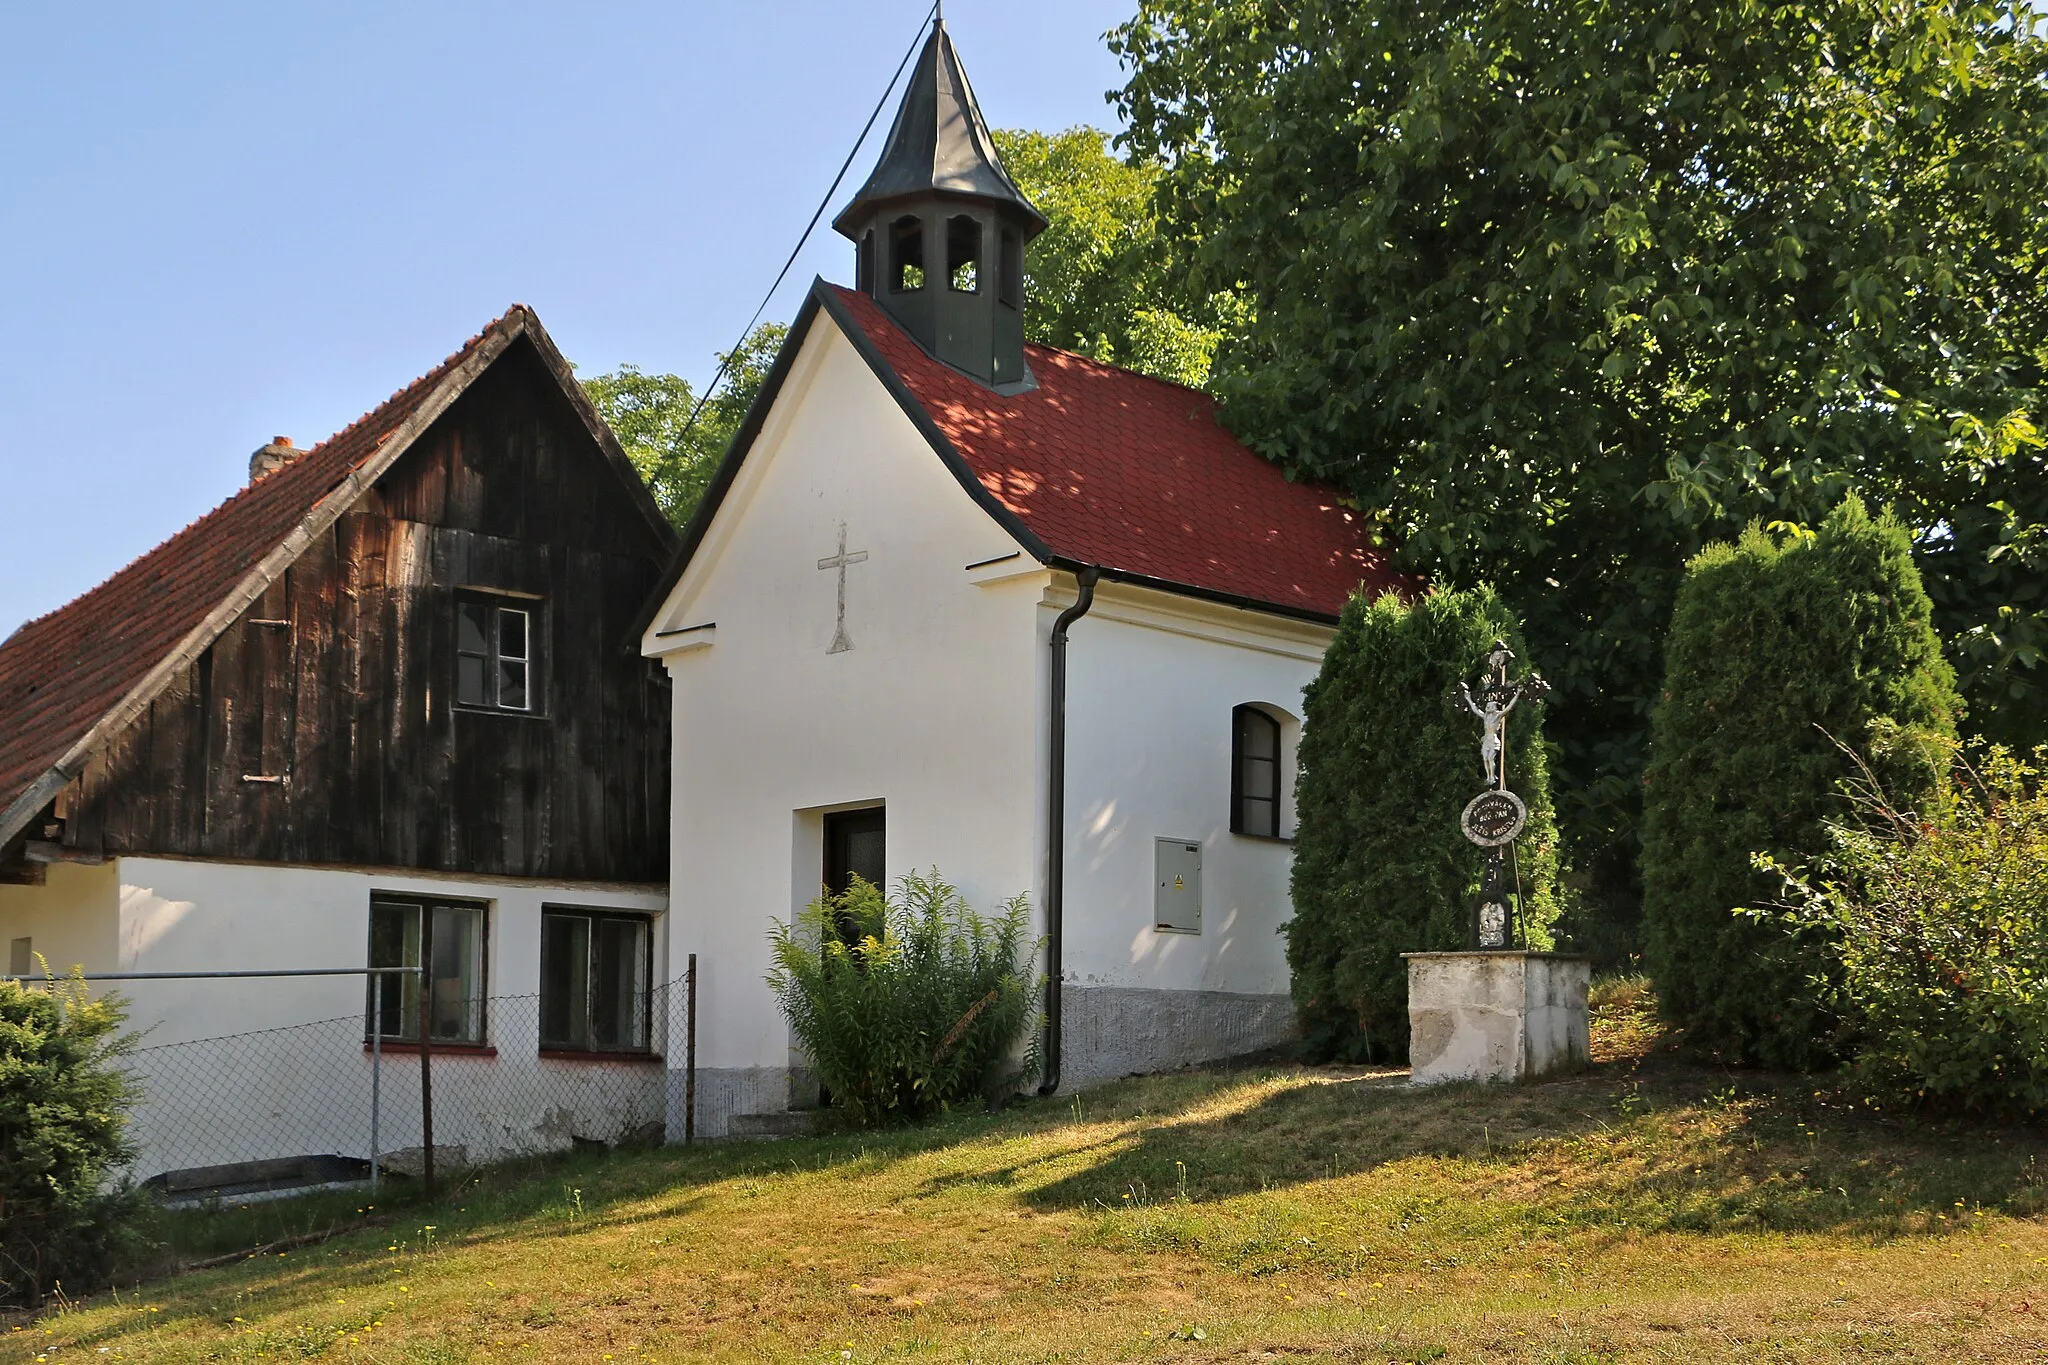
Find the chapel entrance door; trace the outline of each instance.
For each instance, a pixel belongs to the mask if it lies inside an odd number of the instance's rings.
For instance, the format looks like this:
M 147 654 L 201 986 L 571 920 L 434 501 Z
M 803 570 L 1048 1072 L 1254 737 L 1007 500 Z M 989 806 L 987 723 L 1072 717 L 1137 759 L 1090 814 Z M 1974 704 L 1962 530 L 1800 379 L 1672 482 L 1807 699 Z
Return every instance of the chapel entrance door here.
M 824 819 L 824 878 L 826 889 L 836 895 L 847 890 L 856 874 L 878 888 L 886 889 L 885 838 L 885 808 L 876 808 L 830 813 Z

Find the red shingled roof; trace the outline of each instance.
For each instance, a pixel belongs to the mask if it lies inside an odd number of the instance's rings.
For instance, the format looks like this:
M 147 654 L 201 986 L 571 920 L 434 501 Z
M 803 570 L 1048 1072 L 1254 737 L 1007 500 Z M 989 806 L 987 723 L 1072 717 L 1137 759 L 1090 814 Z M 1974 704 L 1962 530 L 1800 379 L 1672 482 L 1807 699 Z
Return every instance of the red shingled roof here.
M 223 603 L 244 579 L 354 471 L 377 454 L 385 439 L 419 411 L 450 373 L 488 341 L 516 331 L 529 314 L 515 306 L 436 368 L 339 433 L 241 491 L 95 588 L 63 607 L 23 625 L 0 645 L 0 817 L 17 802 Z
M 1278 468 L 1244 446 L 1218 422 L 1210 396 L 1050 347 L 1026 347 L 1036 389 L 1005 397 L 932 358 L 866 295 L 836 286 L 820 286 L 858 330 L 987 491 L 1058 559 L 1099 566 L 1113 574 L 1309 617 L 1334 619 L 1360 584 L 1400 590 L 1408 585 L 1371 541 L 1365 519 L 1325 488 L 1289 481 Z

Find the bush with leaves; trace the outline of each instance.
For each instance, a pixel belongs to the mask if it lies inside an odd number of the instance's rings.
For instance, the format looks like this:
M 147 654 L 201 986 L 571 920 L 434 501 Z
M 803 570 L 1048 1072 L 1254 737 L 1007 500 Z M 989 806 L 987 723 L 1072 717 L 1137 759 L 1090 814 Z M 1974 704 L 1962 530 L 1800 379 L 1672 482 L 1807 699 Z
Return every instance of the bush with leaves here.
M 117 1174 L 133 1155 L 125 1137 L 125 1116 L 135 1091 L 119 1060 L 131 1045 L 121 1031 L 126 1011 L 117 997 L 91 998 L 82 980 L 53 980 L 38 988 L 0 979 L 0 1307 L 33 1306 L 61 1285 L 76 1293 L 98 1287 L 139 1247 L 147 1202 Z
M 1888 515 L 1876 519 L 1852 496 L 1814 531 L 1749 529 L 1737 543 L 1711 546 L 1689 564 L 1668 635 L 1664 696 L 1653 717 L 1644 834 L 1646 961 L 1668 1019 L 1686 1028 L 1688 1044 L 1732 1062 L 1808 1068 L 1828 1062 L 1830 1019 L 1808 979 L 1827 958 L 1821 943 L 1735 913 L 1773 898 L 1772 882 L 1752 864 L 1759 853 L 1796 861 L 1819 853 L 1827 844 L 1824 820 L 1840 813 L 1839 786 L 1851 773 L 1842 745 L 1879 752 L 1892 788 L 1916 799 L 1934 778 L 1924 739 L 1952 735 L 1959 704 L 1905 529 Z
M 846 892 L 821 896 L 791 923 L 777 922 L 771 932 L 775 966 L 768 979 L 817 1078 L 857 1124 L 920 1121 L 968 1099 L 990 1100 L 1020 1085 L 1037 1069 L 1036 1042 L 1019 1062 L 1016 1047 L 1037 1017 L 1037 986 L 1030 967 L 1029 908 L 1025 896 L 1012 897 L 991 917 L 980 916 L 936 870 L 903 877 L 893 898 L 858 877 Z
M 1813 978 L 1840 1020 L 1842 1048 L 1850 1073 L 1873 1099 L 2024 1118 L 2048 1115 L 2048 747 L 2035 752 L 2031 763 L 2003 747 L 1951 750 L 1951 772 L 1917 811 L 1902 808 L 1866 766 L 1848 783 L 1855 814 L 1826 825 L 1832 849 L 1809 867 L 1795 869 L 1767 855 L 1758 859 L 1761 870 L 1783 877 L 1790 894 L 1787 903 L 1749 912 L 1813 934 L 1828 945 L 1831 970 Z
M 1490 590 L 1430 591 L 1410 604 L 1394 594 L 1351 600 L 1304 703 L 1292 892 L 1295 915 L 1284 928 L 1295 1002 L 1308 1048 L 1319 1057 L 1392 1060 L 1405 1057 L 1408 1041 L 1404 952 L 1464 948 L 1471 907 L 1480 885 L 1485 856 L 1459 832 L 1460 810 L 1483 787 L 1477 723 L 1449 698 L 1459 682 L 1476 679 L 1496 638 L 1526 656 L 1515 617 Z M 1557 914 L 1557 844 L 1538 704 L 1526 701 L 1513 711 L 1506 730 L 1509 785 L 1527 802 L 1531 818 L 1517 850 L 1526 903 L 1523 925 L 1531 947 L 1548 948 Z

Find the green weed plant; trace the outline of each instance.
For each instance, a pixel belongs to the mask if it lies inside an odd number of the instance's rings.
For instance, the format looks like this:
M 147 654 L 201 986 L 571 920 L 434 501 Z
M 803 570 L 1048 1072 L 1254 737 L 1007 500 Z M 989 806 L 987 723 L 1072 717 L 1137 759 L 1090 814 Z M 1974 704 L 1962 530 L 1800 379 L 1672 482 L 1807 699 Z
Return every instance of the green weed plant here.
M 771 932 L 775 967 L 768 979 L 817 1078 L 849 1119 L 862 1126 L 926 1120 L 969 1099 L 993 1099 L 1015 1090 L 1038 1070 L 1036 1044 L 1019 1048 L 1038 1016 L 1027 897 L 1013 896 L 991 916 L 981 916 L 934 870 L 901 878 L 893 898 L 857 876 L 845 893 L 822 895 L 790 923 L 777 922 Z
M 2048 748 L 2027 759 L 2001 747 L 1955 748 L 1946 779 L 1917 811 L 1901 807 L 1867 766 L 1848 784 L 1855 815 L 1827 826 L 1832 849 L 1811 867 L 1797 870 L 1766 854 L 1759 868 L 1786 879 L 1788 902 L 1751 913 L 1813 934 L 1828 945 L 1832 970 L 1813 979 L 1840 1017 L 1848 1071 L 1873 1103 L 1918 1105 L 2027 1119 L 2048 1114 Z

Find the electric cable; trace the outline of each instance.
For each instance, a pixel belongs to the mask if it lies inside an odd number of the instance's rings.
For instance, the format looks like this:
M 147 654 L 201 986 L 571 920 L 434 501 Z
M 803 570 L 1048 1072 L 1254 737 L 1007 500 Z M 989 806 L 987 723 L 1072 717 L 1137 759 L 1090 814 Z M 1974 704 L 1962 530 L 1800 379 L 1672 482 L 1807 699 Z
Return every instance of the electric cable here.
M 738 355 L 795 263 L 833 199 L 907 67 L 920 48 L 927 26 L 938 19 L 942 0 L 934 0 L 934 4 L 921 21 L 916 35 L 866 121 L 859 135 L 767 293 L 732 348 L 721 356 L 718 369 L 693 408 L 680 434 L 686 436 L 695 426 L 700 414 L 724 378 L 734 358 Z

